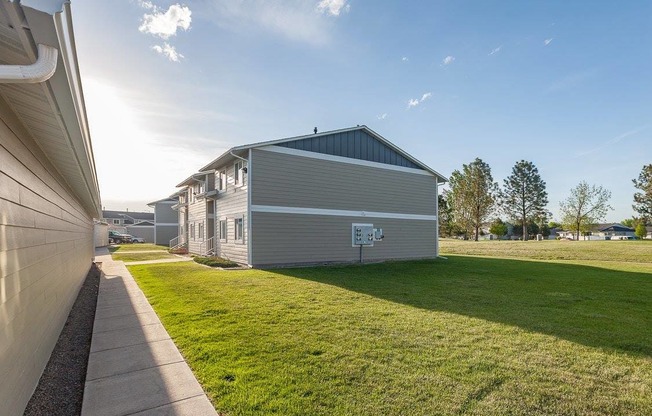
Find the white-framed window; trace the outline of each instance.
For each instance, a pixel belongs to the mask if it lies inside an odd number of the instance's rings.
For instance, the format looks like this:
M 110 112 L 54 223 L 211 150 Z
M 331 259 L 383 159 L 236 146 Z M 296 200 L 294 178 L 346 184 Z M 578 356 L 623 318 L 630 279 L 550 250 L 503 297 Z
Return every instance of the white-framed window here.
M 195 238 L 195 223 L 191 223 L 190 226 L 190 238 L 194 240 Z
M 220 219 L 219 222 L 219 235 L 220 241 L 227 241 L 227 220 L 225 219 Z
M 113 219 L 113 225 L 120 225 L 120 220 L 118 219 Z
M 227 181 L 227 179 L 226 170 L 222 170 L 218 172 L 217 171 L 216 176 L 217 188 L 218 192 L 222 192 L 226 191 Z
M 188 199 L 190 204 L 194 203 L 195 199 L 195 197 L 194 186 L 190 186 L 192 187 L 188 187 L 188 191 L 189 197 Z
M 241 186 L 245 184 L 246 169 L 245 171 L 246 166 L 243 161 L 239 160 L 238 161 L 234 163 L 234 181 L 236 186 Z
M 205 183 L 203 182 L 199 182 L 196 186 L 197 190 L 197 194 L 200 195 L 204 193 L 205 191 Z
M 244 232 L 243 225 L 243 219 L 241 216 L 240 218 L 235 218 L 234 221 L 235 238 L 234 236 L 235 241 L 239 241 L 242 242 L 243 240 L 243 230 Z
M 204 223 L 203 221 L 198 223 L 198 238 L 203 240 L 204 238 Z

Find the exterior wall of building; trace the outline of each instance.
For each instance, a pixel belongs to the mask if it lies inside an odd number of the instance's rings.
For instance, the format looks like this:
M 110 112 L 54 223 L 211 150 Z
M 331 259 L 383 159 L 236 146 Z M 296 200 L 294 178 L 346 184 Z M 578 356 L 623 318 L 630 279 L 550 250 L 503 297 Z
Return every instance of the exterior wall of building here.
M 96 222 L 94 225 L 94 247 L 105 247 L 109 245 L 108 230 L 108 226 L 106 223 Z
M 246 179 L 246 174 L 242 185 L 236 185 L 234 180 L 235 176 L 234 163 L 229 163 L 228 165 L 220 167 L 217 172 L 227 169 L 227 180 L 226 189 L 222 192 L 218 193 L 215 198 L 215 230 L 216 254 L 221 257 L 226 258 L 244 264 L 248 264 L 248 241 L 249 243 L 247 210 L 248 198 L 248 187 Z M 243 226 L 243 239 L 236 241 L 235 236 L 236 219 L 242 218 Z M 219 225 L 221 220 L 226 221 L 227 227 L 227 239 L 220 238 L 219 231 Z
M 173 200 L 162 200 L 164 201 L 159 201 L 154 204 L 155 222 L 155 235 L 154 239 L 155 244 L 164 245 L 169 245 L 170 240 L 171 240 L 178 236 L 179 214 L 171 207 L 177 203 Z
M 200 223 L 205 231 L 206 222 L 206 201 L 203 197 L 198 199 L 190 199 L 188 207 L 187 229 L 188 243 L 188 249 L 190 253 L 200 254 L 201 246 L 205 239 L 199 237 L 199 233 Z
M 2 411 L 11 414 L 20 413 L 33 393 L 79 290 L 91 265 L 94 253 L 93 220 L 85 211 L 37 145 L 30 137 L 4 101 L 0 98 L 0 202 L 0 358 L 0 371 L 3 381 L 0 396 Z
M 155 231 L 154 226 L 142 226 L 134 225 L 132 226 L 126 226 L 127 234 L 144 239 L 146 243 L 154 243 L 154 235 Z
M 359 248 L 351 245 L 351 224 L 356 223 L 370 223 L 384 231 L 385 239 L 363 249 L 363 259 L 370 260 L 432 258 L 437 256 L 437 233 L 436 210 L 437 186 L 435 177 L 420 170 L 372 165 L 362 165 L 351 159 L 346 160 L 335 158 L 324 160 L 317 155 L 292 149 L 292 153 L 254 149 L 252 153 L 251 173 L 252 201 L 252 265 L 261 267 L 272 265 L 335 262 L 353 262 L 359 260 Z

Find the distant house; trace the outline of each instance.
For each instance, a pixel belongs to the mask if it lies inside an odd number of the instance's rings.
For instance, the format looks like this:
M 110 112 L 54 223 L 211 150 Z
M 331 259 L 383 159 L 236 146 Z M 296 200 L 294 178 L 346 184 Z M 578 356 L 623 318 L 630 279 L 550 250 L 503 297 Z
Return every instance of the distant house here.
M 585 233 L 580 233 L 580 240 L 607 240 L 623 238 L 633 238 L 635 235 L 635 230 L 622 224 L 616 223 L 605 223 L 601 224 L 597 224 L 591 227 L 590 231 Z M 561 238 L 572 239 L 576 239 L 576 233 L 572 231 L 567 231 L 562 230 L 556 232 Z
M 92 263 L 94 255 L 94 219 L 99 219 L 101 203 L 76 51 L 69 1 L 59 0 L 19 2 L 2 0 L 0 6 L 0 153 L 0 415 L 21 415 L 35 389 Z
M 169 245 L 170 241 L 179 235 L 179 220 L 177 211 L 172 208 L 178 202 L 177 198 L 168 197 L 163 199 L 151 202 L 147 205 L 154 209 L 154 240 L 155 244 L 164 245 Z
M 147 242 L 152 243 L 155 239 L 155 226 L 154 222 L 155 218 L 155 213 L 123 211 L 102 210 L 102 220 L 109 225 L 109 230 L 121 232 L 137 237 L 143 238 Z
M 646 232 L 647 232 L 645 237 L 643 238 L 648 239 L 652 239 L 652 226 L 646 226 Z
M 256 267 L 370 260 L 433 258 L 438 256 L 437 194 L 439 185 L 447 179 L 364 125 L 351 128 L 234 147 L 180 183 L 175 208 L 178 212 L 179 234 L 171 245 L 187 247 L 194 254 L 213 254 Z M 368 239 L 369 244 L 363 247 L 357 242 Z

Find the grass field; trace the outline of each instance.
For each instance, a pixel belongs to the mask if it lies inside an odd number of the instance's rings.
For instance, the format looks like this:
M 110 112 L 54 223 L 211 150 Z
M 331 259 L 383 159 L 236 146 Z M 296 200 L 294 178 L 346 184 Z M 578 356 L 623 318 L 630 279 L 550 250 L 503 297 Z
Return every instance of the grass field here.
M 149 252 L 127 251 L 129 252 L 120 252 L 112 253 L 113 260 L 120 261 L 128 262 L 139 261 L 156 260 L 174 258 L 176 256 L 165 251 Z
M 135 243 L 131 244 L 124 244 L 112 246 L 109 247 L 109 250 L 111 253 L 116 252 L 122 252 L 145 251 L 149 251 L 156 250 L 165 251 L 169 250 L 169 246 L 151 244 L 147 243 Z
M 442 249 L 450 259 L 353 266 L 294 269 L 217 271 L 190 262 L 135 266 L 129 268 L 217 408 L 226 415 L 325 415 L 396 414 L 415 415 L 449 414 L 652 415 L 652 274 L 651 243 L 622 241 L 605 244 L 546 242 L 442 242 Z

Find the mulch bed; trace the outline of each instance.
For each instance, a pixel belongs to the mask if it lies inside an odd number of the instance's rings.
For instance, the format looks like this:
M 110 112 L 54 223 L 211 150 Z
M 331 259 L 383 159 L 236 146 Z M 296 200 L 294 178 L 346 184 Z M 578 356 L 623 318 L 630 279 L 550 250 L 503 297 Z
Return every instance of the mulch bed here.
M 81 414 L 83 396 L 95 314 L 101 272 L 97 265 L 93 264 L 81 288 L 51 356 L 37 387 L 27 406 L 24 415 L 77 415 Z

